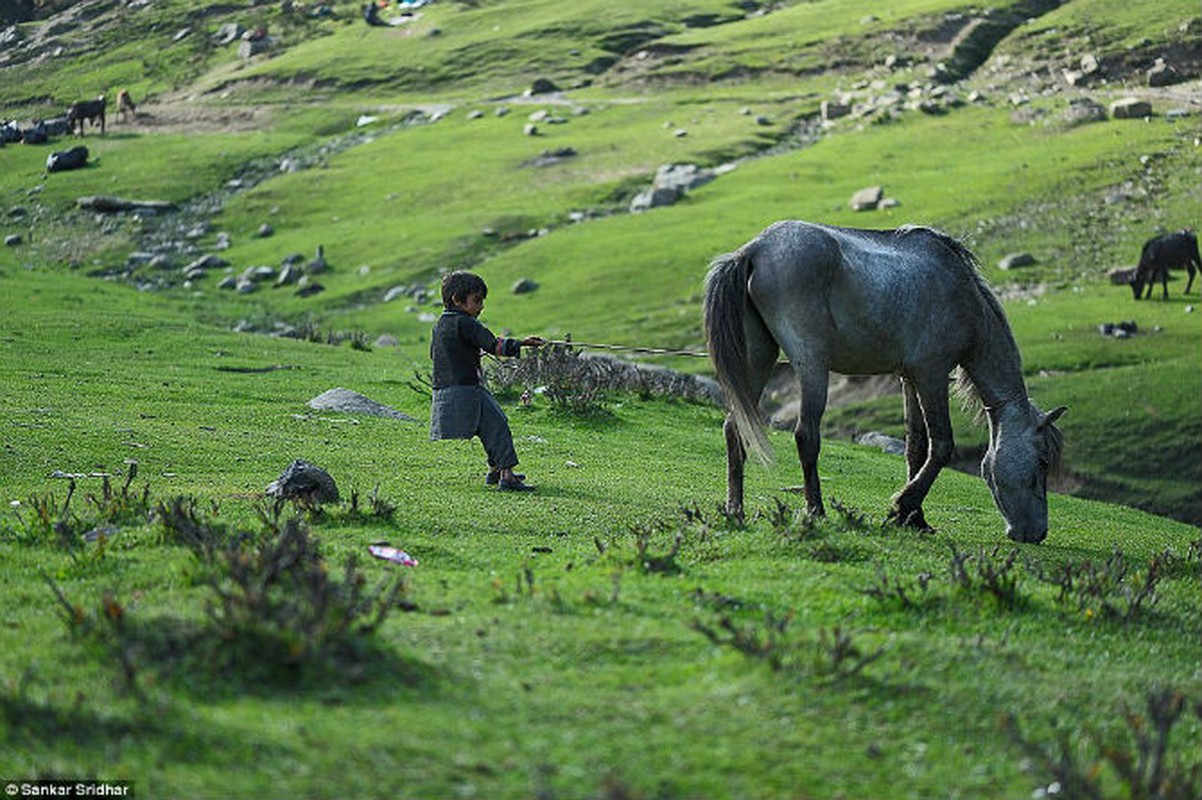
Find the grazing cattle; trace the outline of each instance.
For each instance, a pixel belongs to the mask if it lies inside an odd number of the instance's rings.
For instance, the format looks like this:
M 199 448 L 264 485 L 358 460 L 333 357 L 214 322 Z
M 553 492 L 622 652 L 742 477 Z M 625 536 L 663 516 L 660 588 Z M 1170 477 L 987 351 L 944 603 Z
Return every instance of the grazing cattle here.
M 137 117 L 137 107 L 128 91 L 122 88 L 117 95 L 117 109 L 118 117 L 124 121 L 128 116 Z
M 81 144 L 64 151 L 54 151 L 47 159 L 46 166 L 47 172 L 56 172 L 82 168 L 86 165 L 89 153 L 87 148 Z
M 1131 285 L 1136 301 L 1142 298 L 1146 286 L 1146 297 L 1150 299 L 1157 279 L 1162 283 L 1163 299 L 1168 299 L 1167 285 L 1168 270 L 1172 268 L 1183 268 L 1188 272 L 1188 279 L 1185 293 L 1190 292 L 1196 271 L 1202 269 L 1197 238 L 1194 232 L 1185 229 L 1149 239 L 1144 245 Z
M 95 126 L 99 124 L 101 133 L 105 133 L 105 120 L 106 102 L 104 96 L 100 95 L 96 100 L 75 102 L 71 105 L 67 112 L 68 129 L 74 133 L 77 122 L 79 136 L 84 136 L 85 121 L 90 122 Z

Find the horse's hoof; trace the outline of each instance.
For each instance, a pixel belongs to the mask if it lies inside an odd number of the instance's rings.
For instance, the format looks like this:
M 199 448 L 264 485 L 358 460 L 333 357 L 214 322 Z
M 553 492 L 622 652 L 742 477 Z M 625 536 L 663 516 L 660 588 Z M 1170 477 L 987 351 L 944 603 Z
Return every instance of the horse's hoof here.
M 922 508 L 906 511 L 897 508 L 893 508 L 886 519 L 890 522 L 901 527 L 906 527 L 929 533 L 934 532 L 934 528 L 927 524 Z

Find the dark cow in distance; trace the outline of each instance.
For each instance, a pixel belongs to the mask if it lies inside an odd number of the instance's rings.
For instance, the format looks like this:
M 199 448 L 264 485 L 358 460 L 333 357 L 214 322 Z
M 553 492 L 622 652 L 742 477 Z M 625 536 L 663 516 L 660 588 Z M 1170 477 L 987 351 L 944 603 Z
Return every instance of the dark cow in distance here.
M 100 95 L 96 100 L 75 102 L 69 107 L 67 113 L 68 128 L 71 132 L 75 131 L 76 124 L 78 124 L 78 135 L 84 136 L 85 121 L 90 122 L 95 126 L 99 124 L 101 134 L 105 133 L 105 123 L 106 101 L 104 96 Z
M 1185 294 L 1191 290 L 1196 271 L 1202 269 L 1197 238 L 1194 232 L 1184 229 L 1150 239 L 1144 244 L 1136 271 L 1131 283 L 1134 299 L 1139 300 L 1143 295 L 1150 299 L 1157 279 L 1162 283 L 1163 299 L 1168 299 L 1167 283 L 1168 270 L 1172 268 L 1186 269 L 1188 278 Z

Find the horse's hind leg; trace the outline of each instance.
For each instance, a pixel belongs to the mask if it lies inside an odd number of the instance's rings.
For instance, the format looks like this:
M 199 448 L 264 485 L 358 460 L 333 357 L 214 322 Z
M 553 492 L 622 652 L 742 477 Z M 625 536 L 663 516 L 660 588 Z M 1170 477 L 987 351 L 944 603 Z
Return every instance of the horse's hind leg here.
M 779 349 L 767 328 L 755 317 L 744 317 L 744 330 L 747 352 L 747 367 L 751 396 L 758 398 L 765 388 L 774 368 Z M 747 453 L 737 426 L 729 414 L 724 423 L 724 429 L 727 457 L 727 495 L 726 508 L 727 514 L 742 519 L 744 515 L 744 470 Z
M 725 420 L 723 428 L 725 437 L 727 460 L 727 495 L 726 508 L 727 514 L 743 519 L 744 484 L 744 469 L 746 458 L 746 451 L 736 425 L 732 417 L 728 415 Z
M 914 383 L 903 378 L 901 381 L 903 389 L 905 422 L 906 427 L 905 453 L 907 464 L 907 481 L 914 480 L 927 459 L 929 451 L 929 439 L 921 406 Z

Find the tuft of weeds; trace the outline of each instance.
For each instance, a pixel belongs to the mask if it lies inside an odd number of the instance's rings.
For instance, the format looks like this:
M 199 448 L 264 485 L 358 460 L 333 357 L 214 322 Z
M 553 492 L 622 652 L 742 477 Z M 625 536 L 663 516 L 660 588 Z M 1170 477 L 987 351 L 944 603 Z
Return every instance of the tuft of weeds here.
M 1134 570 L 1120 549 L 1116 549 L 1104 563 L 1086 562 L 1063 564 L 1051 569 L 1031 567 L 1038 579 L 1058 588 L 1057 601 L 1091 617 L 1098 615 L 1104 618 L 1129 622 L 1155 605 L 1158 599 L 1157 591 L 1161 581 L 1177 559 L 1169 549 L 1153 556 L 1143 571 Z
M 584 417 L 594 417 L 606 415 L 607 392 L 613 384 L 612 365 L 608 362 L 582 357 L 581 353 L 568 345 L 546 345 L 528 357 L 503 361 L 488 370 L 490 380 L 503 392 L 516 392 L 527 398 L 534 394 L 540 394 L 548 400 L 553 411 Z
M 999 605 L 1008 608 L 1018 607 L 1022 601 L 1019 590 L 1016 566 L 1019 553 L 1017 547 L 1004 554 L 1000 545 L 988 550 L 981 546 L 975 554 L 959 551 L 952 542 L 949 566 L 949 578 L 952 584 L 968 594 L 983 594 L 993 597 Z
M 142 690 L 138 683 L 138 671 L 133 658 L 134 644 L 127 631 L 126 622 L 126 610 L 112 591 L 106 591 L 103 595 L 97 612 L 87 612 L 82 605 L 70 601 L 57 583 L 43 572 L 42 577 L 56 598 L 60 617 L 72 636 L 100 644 L 118 662 L 124 687 L 139 698 L 144 699 Z
M 716 629 L 697 620 L 692 623 L 692 628 L 708 638 L 712 643 L 725 647 L 730 647 L 750 657 L 763 660 L 775 673 L 797 663 L 798 641 L 787 634 L 793 618 L 792 611 L 781 616 L 767 610 L 761 627 L 753 624 L 739 626 L 726 616 L 719 617 Z
M 1025 757 L 1040 765 L 1052 778 L 1051 784 L 1039 790 L 1041 796 L 1057 795 L 1088 800 L 1119 797 L 1104 788 L 1103 781 L 1107 765 L 1126 790 L 1122 796 L 1131 800 L 1194 800 L 1202 795 L 1202 766 L 1191 749 L 1182 749 L 1191 756 L 1170 754 L 1170 734 L 1187 709 L 1202 723 L 1202 701 L 1190 701 L 1180 692 L 1158 686 L 1146 693 L 1144 713 L 1133 712 L 1124 706 L 1121 713 L 1128 729 L 1125 741 L 1100 743 L 1094 738 L 1092 756 L 1081 758 L 1084 748 L 1074 746 L 1068 731 L 1056 725 L 1054 744 L 1048 745 L 1034 741 L 1023 732 L 1014 714 L 1005 715 L 1000 722 L 1002 729 Z
M 792 611 L 782 614 L 766 611 L 762 625 L 751 624 L 739 625 L 724 615 L 719 618 L 716 628 L 695 619 L 691 627 L 717 645 L 732 648 L 752 658 L 762 660 L 775 672 L 794 672 L 841 680 L 857 677 L 870 665 L 885 654 L 884 647 L 867 652 L 856 643 L 852 634 L 837 626 L 831 629 L 820 628 L 817 640 L 808 640 L 789 631 L 795 616 Z
M 874 582 L 859 591 L 860 593 L 873 598 L 883 605 L 897 605 L 905 609 L 913 609 L 923 606 L 929 599 L 928 591 L 932 577 L 931 573 L 925 571 L 918 574 L 913 582 L 907 582 L 890 576 L 882 565 L 878 565 Z
M 656 553 L 652 551 L 652 539 L 671 530 L 671 526 L 662 522 L 655 523 L 633 525 L 628 528 L 634 537 L 634 545 L 636 553 L 636 565 L 642 572 L 669 575 L 678 574 L 683 570 L 677 562 L 684 536 L 683 531 L 678 528 L 674 534 L 672 544 L 666 552 Z
M 48 493 L 44 496 L 32 495 L 23 503 L 13 504 L 12 509 L 19 522 L 20 528 L 19 538 L 23 541 L 32 543 L 51 541 L 70 550 L 77 546 L 80 534 L 86 526 L 70 508 L 71 502 L 77 487 L 74 477 L 69 482 L 66 496 L 60 505 L 53 493 Z
M 380 496 L 380 485 L 376 484 L 368 499 L 366 508 L 360 508 L 360 497 L 357 488 L 352 488 L 348 505 L 347 515 L 354 519 L 364 521 L 376 520 L 385 521 L 392 521 L 397 510 L 397 505 Z
M 187 546 L 204 568 L 199 580 L 213 592 L 208 610 L 213 636 L 225 645 L 221 649 L 231 667 L 237 659 L 261 661 L 287 666 L 355 658 L 358 642 L 377 629 L 408 588 L 403 580 L 390 581 L 371 589 L 353 554 L 346 562 L 341 580 L 334 580 L 305 521 L 295 515 L 281 524 L 278 505 L 258 508 L 264 531 L 230 530 L 197 509 L 196 501 L 185 497 L 159 504 L 156 514 L 171 541 Z
M 128 461 L 126 479 L 119 492 L 114 490 L 109 475 L 104 475 L 100 494 L 90 493 L 85 496 L 85 503 L 96 510 L 96 514 L 101 522 L 112 524 L 143 524 L 149 520 L 153 506 L 150 497 L 149 483 L 144 484 L 142 491 L 131 494 L 130 488 L 138 473 L 138 461 Z

